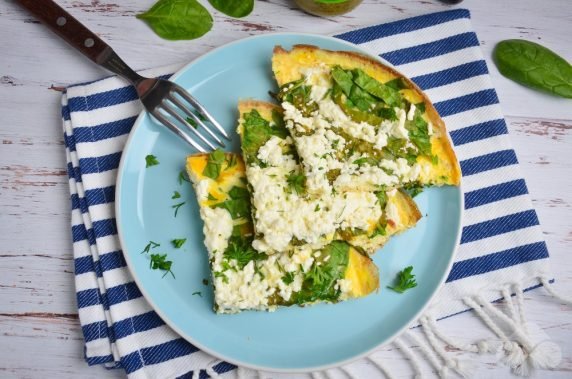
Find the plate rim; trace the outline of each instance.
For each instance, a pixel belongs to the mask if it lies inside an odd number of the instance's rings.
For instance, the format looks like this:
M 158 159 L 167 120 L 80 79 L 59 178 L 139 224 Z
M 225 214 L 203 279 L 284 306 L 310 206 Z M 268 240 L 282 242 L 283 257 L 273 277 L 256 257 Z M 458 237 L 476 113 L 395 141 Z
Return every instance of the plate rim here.
M 460 175 L 459 192 L 459 203 L 458 226 L 456 233 L 454 246 L 446 267 L 440 278 L 439 283 L 416 314 L 404 326 L 397 330 L 384 341 L 361 353 L 345 359 L 319 366 L 286 369 L 247 363 L 224 355 L 195 341 L 191 336 L 183 332 L 155 303 L 148 294 L 141 280 L 135 270 L 123 238 L 121 206 L 122 180 L 127 153 L 125 153 L 131 144 L 133 137 L 147 115 L 147 111 L 143 109 L 137 117 L 124 145 L 117 171 L 115 195 L 115 213 L 117 233 L 121 249 L 129 271 L 135 283 L 145 299 L 162 320 L 177 334 L 199 349 L 215 357 L 232 364 L 261 371 L 269 371 L 279 373 L 307 373 L 325 370 L 346 365 L 371 354 L 382 346 L 390 344 L 406 330 L 423 314 L 442 287 L 452 267 L 460 245 L 464 214 L 464 202 L 463 177 Z M 222 45 L 210 50 L 187 63 L 174 73 L 168 80 L 175 81 L 188 70 L 190 66 L 204 59 L 218 51 L 248 40 L 286 36 L 301 36 L 329 40 L 346 45 L 396 70 L 399 75 L 405 76 L 390 63 L 378 56 L 372 55 L 360 46 L 334 37 L 308 33 L 286 32 L 272 32 L 239 39 Z M 449 131 L 445 134 L 453 147 L 452 141 Z

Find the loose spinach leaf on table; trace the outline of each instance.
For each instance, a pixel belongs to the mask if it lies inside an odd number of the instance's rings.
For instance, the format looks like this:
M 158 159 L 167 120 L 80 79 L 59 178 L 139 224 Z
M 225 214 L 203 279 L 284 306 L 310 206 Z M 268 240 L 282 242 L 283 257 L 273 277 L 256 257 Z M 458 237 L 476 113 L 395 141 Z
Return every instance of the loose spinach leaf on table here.
M 221 12 L 227 15 L 232 17 L 239 18 L 244 17 L 248 15 L 252 12 L 254 5 L 254 0 L 209 0 L 210 4 L 216 9 Z
M 497 44 L 493 53 L 494 61 L 502 75 L 523 85 L 536 89 L 548 92 L 561 97 L 572 98 L 572 65 L 564 59 L 552 51 L 538 44 L 529 41 L 513 39 L 502 41 Z
M 212 28 L 213 20 L 208 10 L 195 0 L 160 0 L 147 11 L 135 17 L 145 21 L 160 37 L 169 40 L 183 40 L 199 38 L 206 33 Z

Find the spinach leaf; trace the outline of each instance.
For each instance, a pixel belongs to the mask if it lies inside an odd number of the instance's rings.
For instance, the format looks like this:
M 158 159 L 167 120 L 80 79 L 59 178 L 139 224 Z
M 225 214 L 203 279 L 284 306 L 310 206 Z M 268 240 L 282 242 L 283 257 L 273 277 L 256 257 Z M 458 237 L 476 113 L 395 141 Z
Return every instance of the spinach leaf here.
M 419 151 L 422 155 L 431 156 L 431 146 L 430 137 L 428 131 L 428 124 L 422 117 L 419 111 L 416 110 L 415 115 L 413 121 L 408 121 L 406 124 L 411 142 L 417 147 Z
M 318 109 L 318 106 L 315 102 L 311 101 L 311 85 L 307 85 L 304 78 L 285 84 L 281 86 L 278 95 L 279 102 L 289 102 L 301 112 L 303 116 L 307 117 L 314 111 Z
M 338 84 L 345 95 L 349 96 L 353 85 L 352 76 L 351 74 L 345 71 L 338 66 L 332 67 L 331 73 L 333 80 Z
M 247 189 L 243 187 L 241 187 L 233 186 L 229 192 L 229 195 L 231 199 L 247 199 L 251 196 L 250 195 Z
M 202 174 L 214 180 L 216 180 L 220 174 L 222 165 L 225 161 L 225 155 L 223 151 L 219 149 L 217 149 L 209 155 L 207 160 L 207 164 L 203 170 Z
M 251 206 L 249 198 L 239 198 L 235 199 L 228 199 L 223 202 L 216 204 L 211 207 L 216 208 L 222 208 L 227 210 L 230 214 L 233 220 L 249 216 L 251 208 Z
M 401 97 L 400 93 L 396 90 L 379 82 L 370 76 L 360 69 L 355 69 L 353 72 L 353 79 L 355 84 L 370 94 L 382 100 L 389 105 L 399 105 L 401 101 Z
M 305 274 L 301 291 L 292 294 L 291 302 L 295 304 L 299 304 L 317 301 L 317 300 L 336 301 L 340 294 L 340 290 L 335 288 L 336 281 L 343 278 L 349 261 L 349 246 L 346 242 L 340 241 L 333 241 L 322 250 L 320 265 L 315 262 L 309 271 Z M 323 260 L 329 256 L 327 261 Z
M 564 59 L 552 51 L 538 44 L 523 40 L 513 40 L 502 41 L 497 44 L 493 53 L 494 61 L 502 75 L 523 85 L 539 90 L 551 93 L 555 95 L 567 98 L 572 98 L 572 65 Z
M 211 14 L 196 0 L 160 0 L 147 11 L 135 17 L 145 21 L 155 32 L 159 36 L 168 40 L 183 40 L 199 38 L 209 31 L 212 27 L 213 21 Z
M 209 0 L 209 2 L 214 8 L 223 13 L 227 15 L 232 17 L 239 18 L 244 17 L 248 15 L 252 12 L 254 5 L 254 0 Z
M 244 113 L 242 116 L 244 120 L 242 126 L 243 126 L 242 147 L 247 163 L 260 163 L 259 159 L 257 158 L 258 150 L 274 135 L 285 139 L 289 132 L 282 126 L 275 123 L 275 125 L 271 126 L 269 121 L 264 119 L 257 110 L 253 109 L 248 113 Z

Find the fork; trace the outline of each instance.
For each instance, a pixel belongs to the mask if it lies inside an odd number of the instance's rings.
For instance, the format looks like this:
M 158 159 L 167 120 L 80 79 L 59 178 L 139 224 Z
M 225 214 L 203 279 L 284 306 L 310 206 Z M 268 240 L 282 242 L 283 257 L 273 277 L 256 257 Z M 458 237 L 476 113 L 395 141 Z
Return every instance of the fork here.
M 135 88 L 140 99 L 148 113 L 158 121 L 199 151 L 204 153 L 216 149 L 216 145 L 225 146 L 220 135 L 230 141 L 228 134 L 207 110 L 189 93 L 180 86 L 168 80 L 142 77 L 133 70 L 114 52 L 112 48 L 52 0 L 16 0 L 24 7 L 39 19 L 54 32 L 92 61 L 130 82 Z M 194 139 L 180 128 L 177 123 L 186 127 L 198 139 Z M 203 120 L 213 125 L 215 130 L 211 130 Z M 199 129 L 206 131 L 207 136 L 200 133 Z M 187 121 L 184 116 L 188 117 Z

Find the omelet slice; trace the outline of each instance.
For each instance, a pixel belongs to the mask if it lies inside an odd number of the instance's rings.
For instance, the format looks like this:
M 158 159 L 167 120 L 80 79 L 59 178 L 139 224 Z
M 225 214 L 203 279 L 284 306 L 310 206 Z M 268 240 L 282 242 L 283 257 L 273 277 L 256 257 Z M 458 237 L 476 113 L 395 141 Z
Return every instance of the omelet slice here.
M 280 89 L 277 96 L 284 111 L 285 125 L 293 139 L 309 183 L 308 192 L 319 194 L 334 190 L 340 192 L 348 191 L 377 190 L 382 188 L 413 187 L 432 185 L 459 185 L 461 176 L 459 165 L 446 131 L 444 123 L 429 100 L 415 84 L 394 70 L 367 56 L 352 52 L 323 50 L 314 46 L 296 45 L 289 52 L 279 46 L 275 47 L 272 59 L 272 68 Z
M 361 251 L 371 254 L 387 242 L 390 236 L 414 226 L 421 216 L 417 207 L 408 194 L 401 190 L 389 190 L 340 192 L 330 191 L 319 194 L 312 194 L 307 191 L 309 182 L 299 161 L 293 141 L 284 125 L 281 107 L 269 103 L 251 100 L 239 102 L 239 132 L 242 141 L 241 145 L 246 162 L 246 173 L 252 197 L 255 237 L 252 245 L 259 251 L 271 254 L 290 250 L 297 246 L 304 245 L 317 250 L 334 240 L 344 240 Z
M 363 255 L 344 241 L 333 241 L 317 250 L 304 246 L 296 247 L 287 252 L 270 256 L 253 248 L 253 230 L 250 201 L 245 174 L 245 166 L 240 155 L 216 151 L 210 154 L 191 155 L 187 159 L 186 168 L 196 193 L 204 226 L 205 244 L 208 251 L 214 289 L 214 310 L 218 313 L 235 313 L 247 310 L 273 310 L 280 306 L 307 305 L 319 302 L 335 302 L 367 295 L 379 288 L 379 276 L 377 268 L 368 256 Z

